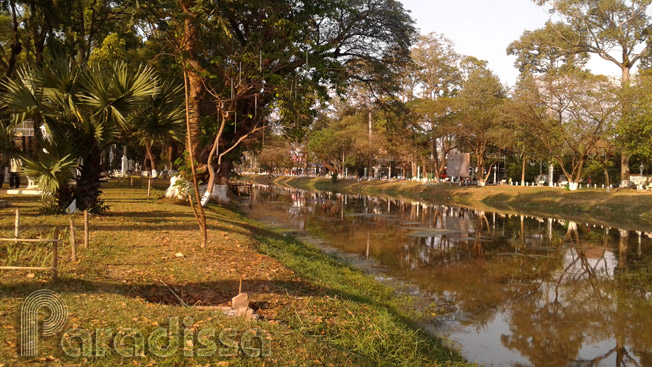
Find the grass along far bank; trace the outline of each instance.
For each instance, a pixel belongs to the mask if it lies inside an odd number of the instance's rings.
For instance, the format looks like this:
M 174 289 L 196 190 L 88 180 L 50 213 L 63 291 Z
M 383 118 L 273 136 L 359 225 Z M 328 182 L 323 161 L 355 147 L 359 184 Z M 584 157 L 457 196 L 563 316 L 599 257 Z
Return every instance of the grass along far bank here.
M 69 215 L 41 215 L 37 197 L 0 196 L 11 206 L 0 210 L 0 236 L 12 236 L 14 208 L 20 208 L 23 238 L 49 237 L 57 227 L 61 237 L 59 281 L 51 282 L 46 272 L 0 271 L 0 366 L 291 366 L 400 366 L 467 365 L 458 353 L 443 340 L 426 334 L 417 328 L 405 306 L 410 301 L 371 277 L 345 265 L 314 247 L 278 233 L 242 216 L 232 209 L 213 206 L 207 212 L 209 227 L 209 245 L 200 249 L 195 220 L 190 208 L 160 199 L 168 182 L 155 181 L 151 198 L 146 195 L 146 183 L 136 183 L 136 187 L 114 182 L 105 185 L 103 197 L 110 210 L 103 215 L 90 218 L 91 241 L 88 249 L 78 248 L 79 261 L 71 262 L 68 229 Z M 39 339 L 39 356 L 35 358 L 20 357 L 20 306 L 30 293 L 43 287 L 59 293 L 67 305 L 69 314 L 65 329 L 80 328 L 90 331 L 94 342 L 87 357 L 72 357 L 64 353 L 61 346 L 63 331 L 52 337 Z M 198 356 L 197 351 L 207 345 L 197 335 L 210 327 L 217 331 L 212 339 L 218 348 L 224 348 L 217 337 L 222 330 L 233 329 L 236 333 L 230 340 L 240 341 L 247 330 L 262 330 L 270 344 L 271 355 L 263 358 L 248 357 L 241 348 L 235 356 L 214 349 L 207 358 Z M 170 317 L 179 317 L 182 322 L 178 350 L 164 359 L 150 353 L 147 337 L 159 327 L 169 328 Z M 14 246 L 0 242 L 0 264 L 37 266 L 49 263 L 48 252 L 33 246 L 20 251 Z M 256 321 L 238 317 L 228 317 L 208 306 L 225 306 L 238 291 L 240 275 L 244 278 L 242 287 L 261 319 Z M 116 336 L 125 328 L 135 329 L 144 335 L 144 354 L 139 357 L 125 357 L 116 353 Z M 109 330 L 107 356 L 97 356 L 97 329 Z M 80 216 L 76 216 L 78 244 L 83 236 Z M 184 329 L 195 334 L 191 341 L 181 340 Z M 133 343 L 127 338 L 126 353 L 133 353 Z M 259 346 L 259 340 L 254 340 L 253 346 Z
M 334 184 L 330 178 L 324 178 L 254 175 L 244 175 L 241 180 L 265 184 L 276 184 L 295 188 L 375 195 L 383 195 L 479 209 L 511 214 L 519 214 L 591 222 L 624 229 L 642 231 L 652 231 L 652 192 L 646 191 L 640 192 L 630 189 L 612 189 L 609 194 L 603 189 L 581 189 L 577 191 L 568 191 L 562 188 L 509 186 L 505 185 L 480 187 L 472 186 L 460 186 L 448 184 L 430 185 L 412 181 L 360 181 L 349 179 L 340 179 Z

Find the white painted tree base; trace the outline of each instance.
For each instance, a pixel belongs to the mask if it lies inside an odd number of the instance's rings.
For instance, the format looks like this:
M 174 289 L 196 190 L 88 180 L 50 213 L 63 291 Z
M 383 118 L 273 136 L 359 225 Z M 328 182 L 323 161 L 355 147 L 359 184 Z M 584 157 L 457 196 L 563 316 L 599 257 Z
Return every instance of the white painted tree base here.
M 226 204 L 230 202 L 227 194 L 228 192 L 228 185 L 214 185 L 209 198 L 207 194 L 207 185 L 199 185 L 199 191 L 202 198 L 201 201 L 202 206 L 206 206 L 212 199 L 222 204 Z M 187 194 L 188 190 L 192 190 L 192 185 L 178 176 L 174 176 L 170 178 L 170 185 L 166 191 L 165 198 L 172 198 L 180 200 L 187 200 Z
M 569 182 L 568 186 L 570 191 L 574 191 L 578 190 L 578 183 L 574 182 Z
M 170 179 L 170 186 L 166 190 L 165 197 L 167 198 L 174 199 L 183 200 L 187 198 L 186 192 L 190 187 L 186 181 L 177 176 L 172 176 Z
M 211 200 L 214 200 L 221 204 L 229 204 L 230 200 L 227 195 L 228 191 L 228 185 L 214 185 L 209 198 L 207 190 L 207 185 L 201 185 L 199 188 L 202 195 L 201 204 L 202 206 L 206 206 Z
M 66 208 L 65 212 L 68 214 L 73 214 L 76 212 L 77 212 L 76 200 L 75 198 L 67 208 Z

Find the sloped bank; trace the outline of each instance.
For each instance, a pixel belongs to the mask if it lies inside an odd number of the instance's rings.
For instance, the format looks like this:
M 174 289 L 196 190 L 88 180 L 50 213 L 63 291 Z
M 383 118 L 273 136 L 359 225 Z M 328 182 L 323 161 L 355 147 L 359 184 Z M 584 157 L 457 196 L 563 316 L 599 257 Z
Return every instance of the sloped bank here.
M 361 193 L 373 195 L 385 195 L 466 207 L 472 207 L 488 211 L 546 217 L 560 218 L 582 222 L 590 222 L 624 229 L 642 231 L 652 231 L 652 193 L 635 191 L 630 189 L 613 190 L 610 194 L 601 189 L 584 189 L 572 192 L 560 188 L 505 186 L 467 187 L 448 184 L 430 185 L 409 181 L 360 181 L 345 179 L 333 183 L 331 179 L 321 178 L 256 175 L 243 175 L 240 180 L 264 184 L 277 184 L 296 188 L 349 193 Z

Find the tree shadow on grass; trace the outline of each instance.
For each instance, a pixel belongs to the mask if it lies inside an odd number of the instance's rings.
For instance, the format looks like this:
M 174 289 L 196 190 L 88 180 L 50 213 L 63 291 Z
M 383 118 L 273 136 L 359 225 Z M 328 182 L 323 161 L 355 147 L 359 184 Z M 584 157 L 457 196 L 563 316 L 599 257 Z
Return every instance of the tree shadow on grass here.
M 216 306 L 225 305 L 239 292 L 239 280 L 224 280 L 200 282 L 177 283 L 169 282 L 154 282 L 146 284 L 135 284 L 78 279 L 70 277 L 61 277 L 55 282 L 22 281 L 9 284 L 0 284 L 0 299 L 27 297 L 31 293 L 40 289 L 48 289 L 64 295 L 76 294 L 91 295 L 113 294 L 127 297 L 143 299 L 148 303 L 178 306 L 191 306 L 195 305 L 208 306 Z M 298 297 L 314 295 L 320 291 L 302 282 L 296 281 L 256 279 L 248 279 L 243 282 L 243 291 L 252 295 L 264 293 L 274 293 Z
M 115 212 L 109 211 L 103 214 L 102 217 L 109 218 L 122 217 L 145 218 L 175 219 L 193 218 L 194 221 L 194 216 L 190 213 L 184 213 L 176 211 L 171 211 L 153 210 L 151 211 L 125 211 Z

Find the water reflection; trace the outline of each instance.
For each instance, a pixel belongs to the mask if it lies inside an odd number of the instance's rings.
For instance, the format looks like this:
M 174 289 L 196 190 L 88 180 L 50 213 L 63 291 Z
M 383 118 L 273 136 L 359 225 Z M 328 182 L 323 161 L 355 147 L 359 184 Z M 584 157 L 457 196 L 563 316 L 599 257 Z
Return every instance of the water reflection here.
M 555 219 L 491 213 L 470 209 L 379 197 L 311 192 L 277 187 L 259 186 L 252 192 L 249 215 L 260 220 L 281 223 L 298 231 L 326 241 L 329 246 L 370 259 L 386 269 L 388 275 L 414 284 L 413 293 L 425 299 L 433 299 L 442 309 L 434 318 L 437 332 L 444 332 L 457 341 L 468 358 L 486 365 L 543 366 L 652 366 L 652 328 L 648 327 L 652 316 L 652 234 L 622 230 L 590 224 Z

